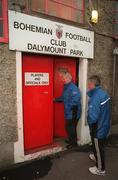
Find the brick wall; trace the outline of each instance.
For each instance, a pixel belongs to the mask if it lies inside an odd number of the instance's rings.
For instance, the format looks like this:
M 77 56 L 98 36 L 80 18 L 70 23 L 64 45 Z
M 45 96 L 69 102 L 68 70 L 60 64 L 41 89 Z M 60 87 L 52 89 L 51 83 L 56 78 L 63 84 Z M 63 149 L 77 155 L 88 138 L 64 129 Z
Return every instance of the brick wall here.
M 103 88 L 107 90 L 112 98 L 113 88 L 113 58 L 114 60 L 113 54 L 113 50 L 115 46 L 115 42 L 113 36 L 113 26 L 114 12 L 114 8 L 116 1 L 104 0 L 93 0 L 92 2 L 92 6 L 98 8 L 99 18 L 98 24 L 94 25 L 89 23 L 88 24 L 89 18 L 88 14 L 90 14 L 91 4 L 88 4 L 88 1 L 86 1 L 86 27 L 88 27 L 94 31 L 95 33 L 95 49 L 94 60 L 90 60 L 89 62 L 88 71 L 88 77 L 95 74 L 99 75 L 101 77 L 102 83 Z M 118 123 L 117 116 L 118 114 L 116 110 L 115 110 L 113 114 L 112 124 Z M 115 109 L 117 109 L 118 107 L 118 98 L 115 98 Z M 116 84 L 118 83 L 116 79 Z
M 14 157 L 13 153 L 14 154 L 13 148 L 12 147 L 12 151 L 10 151 L 10 147 L 12 146 L 13 147 L 13 141 L 14 143 L 17 139 L 17 124 L 16 101 L 16 66 L 15 53 L 8 50 L 8 45 L 2 44 L 0 44 L 0 55 L 1 53 L 0 60 L 0 104 L 0 158 L 0 167 L 3 167 L 5 163 L 6 164 L 8 165 L 9 163 L 13 162 Z M 9 148 L 9 152 L 8 150 Z
M 8 44 L 4 44 L 0 43 L 0 168 L 7 166 L 8 166 L 14 163 L 14 141 L 15 143 L 18 139 L 17 120 L 17 112 L 16 101 L 17 103 L 16 94 L 16 55 L 15 51 L 9 51 Z M 22 9 L 25 4 L 25 1 L 21 1 L 21 0 L 19 2 L 16 0 L 12 0 L 10 1 L 9 2 L 9 9 L 14 9 L 18 11 L 21 11 L 21 7 Z M 13 3 L 16 3 L 16 5 L 13 5 Z

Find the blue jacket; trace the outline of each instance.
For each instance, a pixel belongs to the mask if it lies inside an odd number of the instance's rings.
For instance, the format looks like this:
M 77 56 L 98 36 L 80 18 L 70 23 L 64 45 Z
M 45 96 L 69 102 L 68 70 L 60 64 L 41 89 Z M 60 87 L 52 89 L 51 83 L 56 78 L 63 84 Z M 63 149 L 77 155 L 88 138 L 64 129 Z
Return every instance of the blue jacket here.
M 87 118 L 90 129 L 90 134 L 91 132 L 91 128 L 93 124 L 96 124 L 96 137 L 99 139 L 106 138 L 109 132 L 110 126 L 111 111 L 110 104 L 110 98 L 106 91 L 104 90 L 99 86 L 98 86 L 92 90 L 88 92 L 88 96 L 90 97 L 88 105 L 88 116 Z
M 64 102 L 64 111 L 65 119 L 68 120 L 72 120 L 73 118 L 73 107 L 76 107 L 76 119 L 79 120 L 81 115 L 81 98 L 80 91 L 76 85 L 72 82 L 69 83 L 64 85 L 64 87 L 63 92 L 61 97 L 55 99 L 56 102 Z

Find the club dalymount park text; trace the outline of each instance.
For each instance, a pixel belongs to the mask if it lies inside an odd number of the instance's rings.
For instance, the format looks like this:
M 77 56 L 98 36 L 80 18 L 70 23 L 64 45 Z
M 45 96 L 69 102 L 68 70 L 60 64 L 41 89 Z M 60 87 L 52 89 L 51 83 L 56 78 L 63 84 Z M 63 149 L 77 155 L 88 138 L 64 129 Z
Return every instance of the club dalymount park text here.
M 67 44 L 67 42 L 63 40 L 60 39 L 64 36 L 65 39 L 74 40 L 78 41 L 79 44 L 79 41 L 83 41 L 87 43 L 91 43 L 91 41 L 90 37 L 83 36 L 79 34 L 74 34 L 67 32 L 63 32 L 63 28 L 57 25 L 57 30 L 56 28 L 55 32 L 51 29 L 43 27 L 37 26 L 30 24 L 20 23 L 16 21 L 14 21 L 14 28 L 18 30 L 27 31 L 43 34 L 46 34 L 54 37 L 53 34 L 54 32 L 56 35 L 57 39 L 52 38 L 50 41 L 50 45 L 49 46 L 40 44 L 41 43 L 35 44 L 37 43 L 33 44 L 29 41 L 27 44 L 27 49 L 29 50 L 33 50 L 37 51 L 42 52 L 61 54 L 66 54 L 67 48 L 66 50 Z M 80 50 L 75 48 L 76 49 L 70 49 L 70 55 L 76 55 L 83 56 L 83 51 Z

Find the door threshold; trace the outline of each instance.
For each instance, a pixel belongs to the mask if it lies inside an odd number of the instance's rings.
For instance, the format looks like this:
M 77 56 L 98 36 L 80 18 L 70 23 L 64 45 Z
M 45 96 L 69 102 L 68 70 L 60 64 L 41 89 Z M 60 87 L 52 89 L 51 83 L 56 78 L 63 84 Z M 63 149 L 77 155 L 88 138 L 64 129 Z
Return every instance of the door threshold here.
M 54 143 L 58 145 L 58 146 L 62 146 L 65 147 L 66 145 L 65 140 L 68 138 L 59 137 L 55 137 L 54 139 Z
M 40 147 L 35 148 L 28 150 L 25 151 L 25 155 L 33 154 L 38 152 L 47 150 L 59 147 L 65 148 L 66 143 L 65 142 L 65 138 L 56 138 L 58 137 L 54 138 L 54 140 L 53 144 L 51 144 Z

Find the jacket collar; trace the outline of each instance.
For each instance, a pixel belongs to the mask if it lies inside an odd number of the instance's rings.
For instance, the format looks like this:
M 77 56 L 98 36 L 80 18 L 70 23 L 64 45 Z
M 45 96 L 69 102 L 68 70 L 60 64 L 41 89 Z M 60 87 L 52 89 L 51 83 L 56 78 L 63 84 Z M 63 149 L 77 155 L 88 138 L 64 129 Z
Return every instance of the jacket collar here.
M 72 82 L 72 81 L 66 84 L 63 85 L 65 86 L 69 86 Z
M 95 94 L 97 90 L 101 88 L 102 87 L 98 86 L 93 89 L 88 91 L 87 94 L 90 98 L 91 97 Z

